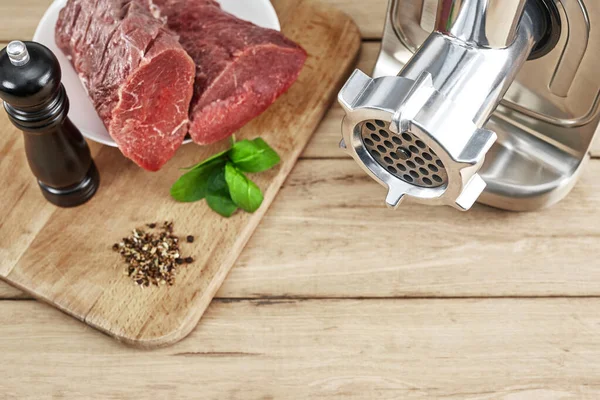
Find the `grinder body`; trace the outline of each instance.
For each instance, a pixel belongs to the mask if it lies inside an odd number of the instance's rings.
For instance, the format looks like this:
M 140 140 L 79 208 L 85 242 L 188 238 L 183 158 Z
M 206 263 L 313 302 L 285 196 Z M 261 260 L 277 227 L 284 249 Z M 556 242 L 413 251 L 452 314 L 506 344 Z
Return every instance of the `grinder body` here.
M 571 189 L 589 155 L 589 148 L 599 121 L 600 79 L 593 66 L 595 55 L 590 50 L 594 44 L 600 47 L 600 35 L 595 36 L 590 27 L 600 15 L 600 4 L 588 9 L 580 2 L 566 2 L 558 0 L 390 0 L 381 52 L 372 78 L 357 70 L 340 92 L 339 100 L 346 112 L 341 147 L 359 163 L 367 173 L 389 189 L 387 201 L 389 206 L 396 207 L 404 200 L 433 205 L 449 205 L 462 210 L 468 210 L 475 201 L 510 210 L 525 211 L 551 205 L 563 198 Z M 373 127 L 373 120 L 385 124 L 383 132 L 367 130 L 367 121 Z M 432 156 L 430 148 L 444 166 L 443 170 L 422 156 Z M 405 134 L 411 140 L 398 147 L 391 139 L 400 142 Z M 415 139 L 428 147 L 414 146 Z M 432 179 L 434 174 L 443 182 Z

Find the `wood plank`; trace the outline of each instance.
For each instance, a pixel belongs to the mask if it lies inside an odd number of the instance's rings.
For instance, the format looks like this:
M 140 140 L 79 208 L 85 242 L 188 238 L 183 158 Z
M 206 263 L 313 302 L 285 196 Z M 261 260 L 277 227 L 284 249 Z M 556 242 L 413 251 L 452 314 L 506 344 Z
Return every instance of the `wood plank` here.
M 31 299 L 31 296 L 17 289 L 2 281 L 0 281 L 0 300 L 11 299 L 11 300 L 16 299 Z
M 2 21 L 0 24 L 0 40 L 4 41 L 17 40 L 29 40 L 31 39 L 40 20 L 45 11 L 54 0 L 2 0 L 0 3 L 0 14 Z
M 587 167 L 579 183 L 569 197 L 552 208 L 530 213 L 510 213 L 478 205 L 466 214 L 451 209 L 407 204 L 394 212 L 383 207 L 385 190 L 370 179 L 350 160 L 304 160 L 299 162 L 231 272 L 217 296 L 231 298 L 287 296 L 304 297 L 410 297 L 503 296 L 600 296 L 600 248 L 597 244 L 600 236 L 600 181 L 596 178 L 600 173 L 600 161 L 592 161 Z
M 395 212 L 383 207 L 385 190 L 370 179 L 350 160 L 305 160 L 299 163 L 219 293 L 221 297 L 295 296 L 306 297 L 372 297 L 523 296 L 600 295 L 599 245 L 600 227 L 600 161 L 593 161 L 587 167 L 579 183 L 565 200 L 549 209 L 528 213 L 511 213 L 479 205 L 465 214 L 452 209 L 406 204 Z
M 31 38 L 40 19 L 47 8 L 52 2 L 52 0 L 19 0 L 17 8 L 13 0 L 4 0 L 0 2 L 0 14 L 2 17 L 2 24 L 0 24 L 0 40 L 8 41 L 16 39 L 27 40 Z M 357 22 L 363 37 L 370 39 L 380 39 L 382 34 L 385 17 L 387 9 L 387 0 L 369 0 L 369 7 L 365 7 L 364 0 L 321 0 L 321 2 L 335 7 L 345 12 Z
M 341 10 L 349 15 L 358 25 L 364 39 L 376 40 L 382 38 L 383 31 L 388 5 L 388 0 L 369 0 L 367 4 L 364 0 L 321 0 L 324 2 Z
M 22 143 L 17 132 L 11 132 L 10 146 L 5 146 L 7 154 L 0 163 L 0 180 L 12 184 L 0 199 L 4 207 L 0 212 L 0 233 L 4 240 L 0 245 L 0 275 L 12 284 L 118 339 L 137 346 L 150 347 L 168 345 L 183 338 L 197 323 L 264 214 L 324 115 L 355 62 L 361 42 L 356 25 L 344 14 L 317 2 L 306 1 L 287 3 L 291 9 L 281 21 L 284 34 L 304 47 L 309 55 L 298 82 L 265 113 L 236 133 L 238 138 L 254 138 L 260 136 L 278 151 L 282 161 L 276 168 L 252 178 L 265 191 L 262 208 L 253 214 L 240 212 L 227 220 L 210 210 L 205 202 L 177 203 L 168 195 L 170 186 L 181 174 L 181 169 L 222 150 L 224 146 L 183 146 L 172 161 L 156 173 L 145 172 L 125 158 L 115 149 L 103 147 L 94 158 L 103 180 L 96 197 L 83 206 L 72 209 L 56 209 L 43 200 L 26 164 Z M 195 243 L 182 246 L 182 253 L 194 257 L 193 265 L 179 267 L 176 290 L 165 286 L 142 290 L 123 274 L 123 261 L 110 247 L 134 228 L 150 221 L 174 220 L 177 234 L 194 234 Z
M 79 398 L 94 399 L 138 399 L 151 392 L 155 398 L 184 399 L 338 399 L 523 399 L 596 399 L 600 397 L 600 299 L 503 299 L 499 300 L 339 300 L 214 302 L 202 322 L 187 339 L 174 346 L 150 352 L 126 348 L 53 309 L 35 302 L 0 302 L 0 389 L 3 399 Z

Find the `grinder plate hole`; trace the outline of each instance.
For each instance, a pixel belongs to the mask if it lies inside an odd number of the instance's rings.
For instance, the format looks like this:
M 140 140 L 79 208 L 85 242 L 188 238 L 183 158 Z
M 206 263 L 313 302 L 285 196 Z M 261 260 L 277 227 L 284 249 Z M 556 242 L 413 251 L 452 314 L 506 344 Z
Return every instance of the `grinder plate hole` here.
M 435 188 L 446 184 L 448 179 L 447 173 L 443 163 L 432 149 L 422 140 L 410 132 L 403 132 L 400 136 L 389 130 L 389 122 L 374 119 L 365 121 L 361 124 L 360 131 L 363 144 L 376 162 L 394 177 L 414 185 L 427 188 Z

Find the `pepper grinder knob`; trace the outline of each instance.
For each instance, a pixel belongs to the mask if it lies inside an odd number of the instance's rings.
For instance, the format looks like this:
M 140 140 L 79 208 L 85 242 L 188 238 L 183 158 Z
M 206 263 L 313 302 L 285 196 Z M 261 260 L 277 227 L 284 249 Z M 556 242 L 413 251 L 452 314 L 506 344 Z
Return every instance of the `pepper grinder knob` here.
M 59 61 L 47 47 L 35 42 L 12 41 L 0 53 L 0 97 L 4 102 L 4 107 L 12 123 L 23 132 L 26 155 L 30 167 L 37 180 L 43 194 L 48 201 L 60 207 L 73 207 L 84 203 L 96 193 L 99 183 L 99 174 L 94 163 L 88 146 L 80 132 L 68 118 L 69 102 L 65 89 L 61 82 L 61 71 Z
M 7 53 L 12 64 L 16 66 L 22 66 L 28 63 L 30 59 L 28 51 L 26 46 L 23 42 L 19 41 L 14 41 L 9 43 L 7 47 Z

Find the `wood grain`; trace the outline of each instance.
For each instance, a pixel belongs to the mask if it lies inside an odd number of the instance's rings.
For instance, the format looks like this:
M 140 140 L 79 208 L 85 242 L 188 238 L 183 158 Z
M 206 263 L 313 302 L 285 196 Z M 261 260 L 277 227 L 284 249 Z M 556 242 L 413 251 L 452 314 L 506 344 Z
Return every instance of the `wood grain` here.
M 600 236 L 600 162 L 595 160 L 589 164 L 575 189 L 565 200 L 551 208 L 530 213 L 511 213 L 479 205 L 466 214 L 449 209 L 409 204 L 393 212 L 384 206 L 385 189 L 377 185 L 350 160 L 302 160 L 280 192 L 279 196 L 219 293 L 221 297 L 295 296 L 304 297 L 434 297 L 489 296 L 577 296 L 600 295 L 600 247 L 598 243 Z
M 0 300 L 4 300 L 8 299 L 12 300 L 21 299 L 30 299 L 33 297 L 26 293 L 15 288 L 7 283 L 0 281 Z
M 30 40 L 32 37 L 39 22 L 45 11 L 54 0 L 0 0 L 0 16 L 2 22 L 0 24 L 0 40 L 4 41 L 17 40 Z
M 213 302 L 202 322 L 187 339 L 171 347 L 149 352 L 126 348 L 48 307 L 34 302 L 0 302 L 0 391 L 3 399 L 83 398 L 88 399 L 139 399 L 151 394 L 154 399 L 275 399 L 279 400 L 335 398 L 342 399 L 434 399 L 461 400 L 600 399 L 600 299 L 500 299 L 495 300 L 338 300 Z
M 8 206 L 0 211 L 0 233 L 4 239 L 0 248 L 0 275 L 14 285 L 103 331 L 127 343 L 148 347 L 167 345 L 183 338 L 195 326 L 287 176 L 353 65 L 360 46 L 360 36 L 355 24 L 344 14 L 315 2 L 286 3 L 292 8 L 281 19 L 283 33 L 306 48 L 310 57 L 297 83 L 263 115 L 238 132 L 238 138 L 261 136 L 277 150 L 283 160 L 277 169 L 252 177 L 265 192 L 265 200 L 259 212 L 252 215 L 239 213 L 227 221 L 210 210 L 204 202 L 189 204 L 175 203 L 168 194 L 169 187 L 181 173 L 180 168 L 191 165 L 223 148 L 225 143 L 210 147 L 184 146 L 166 168 L 153 174 L 143 171 L 124 158 L 116 149 L 103 147 L 96 151 L 95 161 L 101 173 L 102 183 L 98 194 L 86 206 L 73 209 L 57 209 L 43 202 L 26 166 L 22 144 L 16 132 L 9 132 L 2 146 L 6 154 L 0 162 L 0 180 L 11 182 L 1 202 Z M 196 235 L 196 241 L 182 250 L 195 258 L 194 264 L 180 270 L 176 289 L 164 287 L 144 290 L 137 287 L 122 273 L 123 265 L 117 254 L 111 251 L 110 246 L 135 227 L 157 220 L 176 220 L 176 232 Z M 2 129 L 12 130 L 6 123 Z
M 350 160 L 302 160 L 297 165 L 217 295 L 224 298 L 293 297 L 410 297 L 515 296 L 600 296 L 600 248 L 597 244 L 600 237 L 600 183 L 596 177 L 600 174 L 600 161 L 593 160 L 587 167 L 578 185 L 564 201 L 551 208 L 532 213 L 512 213 L 479 206 L 465 214 L 449 208 L 429 207 L 409 204 L 394 212 L 382 206 L 385 190 L 370 179 Z

